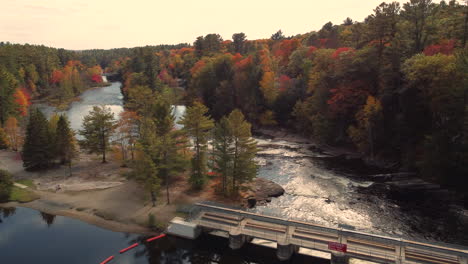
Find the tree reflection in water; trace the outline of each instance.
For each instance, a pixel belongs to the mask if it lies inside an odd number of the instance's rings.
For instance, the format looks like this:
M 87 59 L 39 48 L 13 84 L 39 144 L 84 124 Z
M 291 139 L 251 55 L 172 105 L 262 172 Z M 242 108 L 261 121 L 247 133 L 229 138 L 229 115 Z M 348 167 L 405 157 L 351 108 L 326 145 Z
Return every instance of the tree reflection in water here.
M 41 217 L 48 226 L 49 227 L 53 224 L 55 219 L 56 215 L 48 214 L 49 213 L 40 212 Z
M 8 218 L 10 216 L 14 215 L 16 211 L 16 208 L 12 207 L 0 207 L 0 213 L 1 211 L 0 218 L 0 223 L 4 222 L 3 221 L 3 219 Z

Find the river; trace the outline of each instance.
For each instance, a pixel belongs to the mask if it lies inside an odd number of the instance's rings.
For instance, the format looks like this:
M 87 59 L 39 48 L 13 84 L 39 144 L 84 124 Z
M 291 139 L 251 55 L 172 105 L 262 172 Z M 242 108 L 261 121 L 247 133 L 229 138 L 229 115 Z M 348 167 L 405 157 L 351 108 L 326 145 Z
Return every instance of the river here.
M 426 218 L 406 212 L 400 208 L 400 204 L 377 195 L 368 196 L 359 192 L 359 188 L 365 188 L 373 183 L 363 179 L 359 173 L 349 170 L 337 168 L 319 158 L 323 155 L 310 149 L 311 144 L 301 139 L 279 137 L 272 139 L 256 137 L 260 151 L 257 158 L 260 165 L 258 176 L 271 180 L 281 185 L 286 191 L 282 197 L 272 199 L 271 203 L 251 209 L 256 212 L 288 218 L 304 220 L 330 226 L 349 226 L 365 232 L 408 237 L 416 239 L 433 238 L 430 230 L 418 230 L 414 227 L 424 222 Z M 0 256 L 2 263 L 6 255 L 7 263 L 29 263 L 33 256 L 36 263 L 94 263 L 143 238 L 135 235 L 112 232 L 98 228 L 76 220 L 60 217 L 46 216 L 32 209 L 17 208 L 16 213 L 7 217 L 5 213 L 0 228 Z M 230 251 L 224 239 L 203 237 L 200 241 L 195 242 L 173 239 L 167 239 L 154 247 L 143 248 L 125 256 L 118 263 L 211 263 L 208 259 L 216 259 L 222 263 L 276 263 L 275 251 L 251 245 L 240 251 Z M 111 108 L 116 117 L 122 110 L 122 96 L 119 82 L 114 82 L 111 86 L 88 90 L 81 95 L 81 100 L 74 102 L 66 112 L 74 130 L 80 129 L 82 118 L 96 105 L 105 105 Z M 185 107 L 176 105 L 175 113 L 177 120 L 184 113 Z M 55 111 L 52 107 L 38 105 L 49 116 Z M 303 257 L 297 257 L 290 263 L 305 263 Z M 53 224 L 47 224 L 47 219 L 54 219 Z M 18 258 L 25 261 L 13 261 Z M 30 254 L 20 254 L 26 251 Z

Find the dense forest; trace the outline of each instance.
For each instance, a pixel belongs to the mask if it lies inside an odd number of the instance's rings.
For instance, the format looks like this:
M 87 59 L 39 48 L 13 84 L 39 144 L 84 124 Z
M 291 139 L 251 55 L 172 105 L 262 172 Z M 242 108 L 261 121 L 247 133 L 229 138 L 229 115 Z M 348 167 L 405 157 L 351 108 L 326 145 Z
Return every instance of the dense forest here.
M 6 127 L 8 117 L 20 117 L 27 114 L 27 105 L 30 97 L 48 97 L 59 100 L 79 94 L 85 87 L 98 82 L 101 71 L 118 74 L 122 81 L 122 89 L 128 110 L 145 119 L 148 111 L 156 110 L 167 115 L 168 104 L 176 102 L 198 107 L 200 102 L 207 107 L 207 112 L 219 124 L 237 108 L 254 128 L 280 126 L 296 130 L 320 144 L 342 146 L 355 149 L 371 160 L 385 160 L 395 162 L 401 170 L 419 172 L 424 178 L 450 186 L 462 188 L 468 169 L 466 165 L 468 158 L 468 7 L 456 1 L 434 3 L 430 0 L 413 0 L 402 5 L 396 2 L 380 4 L 363 22 L 357 22 L 347 17 L 339 26 L 328 22 L 320 30 L 294 36 L 285 36 L 281 30 L 273 34 L 270 39 L 248 40 L 244 33 L 233 34 L 232 40 L 224 40 L 217 33 L 198 37 L 193 44 L 151 46 L 128 49 L 69 51 L 29 45 L 0 44 L 0 76 L 1 124 Z M 174 131 L 162 144 L 183 143 Z M 166 121 L 155 115 L 146 126 L 150 129 L 153 124 Z

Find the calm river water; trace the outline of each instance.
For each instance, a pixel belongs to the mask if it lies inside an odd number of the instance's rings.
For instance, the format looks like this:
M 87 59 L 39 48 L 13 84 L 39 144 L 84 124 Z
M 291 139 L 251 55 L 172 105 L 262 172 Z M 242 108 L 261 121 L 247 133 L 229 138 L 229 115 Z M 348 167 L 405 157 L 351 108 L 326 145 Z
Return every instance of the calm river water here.
M 227 239 L 217 237 L 205 236 L 193 241 L 169 237 L 163 238 L 150 243 L 144 243 L 145 237 L 139 235 L 115 232 L 109 231 L 74 219 L 46 214 L 28 208 L 0 208 L 0 263 L 11 264 L 57 264 L 61 263 L 76 264 L 97 264 L 113 254 L 116 258 L 110 263 L 127 264 L 150 264 L 165 263 L 169 264 L 188 263 L 198 264 L 219 263 L 245 264 L 250 263 L 257 263 L 261 264 L 278 263 L 274 250 L 254 245 L 248 245 L 240 250 L 234 251 L 230 250 Z M 294 256 L 289 263 L 328 263 L 323 260 L 304 256 Z M 128 247 L 134 243 L 140 243 L 140 246 L 120 255 L 119 250 Z

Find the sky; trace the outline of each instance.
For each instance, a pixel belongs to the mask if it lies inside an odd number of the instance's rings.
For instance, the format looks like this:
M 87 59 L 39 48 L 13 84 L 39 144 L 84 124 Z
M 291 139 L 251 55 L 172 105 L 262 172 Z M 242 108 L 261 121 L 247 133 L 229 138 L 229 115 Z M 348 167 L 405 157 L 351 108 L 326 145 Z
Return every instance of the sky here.
M 164 44 L 193 43 L 197 36 L 218 32 L 224 39 L 231 39 L 233 33 L 245 32 L 247 39 L 257 39 L 268 38 L 279 29 L 287 36 L 318 30 L 328 21 L 339 25 L 347 16 L 356 21 L 363 21 L 382 0 L 238 0 L 232 1 L 214 0 L 57 0 L 0 0 L 0 41 L 16 43 L 42 44 L 48 46 L 76 50 L 98 48 L 114 48 Z

